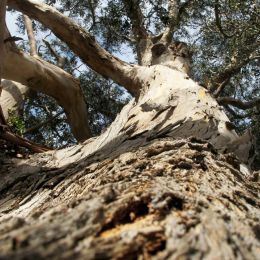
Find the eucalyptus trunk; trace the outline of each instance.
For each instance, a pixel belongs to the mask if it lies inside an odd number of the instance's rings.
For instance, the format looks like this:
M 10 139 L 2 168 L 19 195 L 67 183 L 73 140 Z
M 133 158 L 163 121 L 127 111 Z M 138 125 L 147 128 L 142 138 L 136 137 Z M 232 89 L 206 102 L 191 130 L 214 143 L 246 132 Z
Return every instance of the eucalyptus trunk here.
M 162 43 L 150 47 L 150 66 L 137 66 L 133 81 L 142 85 L 139 95 L 127 104 L 109 128 L 101 135 L 76 146 L 33 156 L 26 160 L 22 159 L 3 160 L 1 168 L 0 201 L 0 247 L 1 257 L 5 259 L 164 259 L 257 259 L 259 254 L 259 185 L 247 166 L 245 152 L 240 155 L 234 145 L 240 138 L 230 126 L 229 120 L 222 109 L 208 91 L 190 78 L 189 73 L 190 59 L 189 52 L 179 43 L 168 44 Z M 227 151 L 237 152 L 237 156 L 229 153 Z M 239 170 L 243 164 L 243 173 Z

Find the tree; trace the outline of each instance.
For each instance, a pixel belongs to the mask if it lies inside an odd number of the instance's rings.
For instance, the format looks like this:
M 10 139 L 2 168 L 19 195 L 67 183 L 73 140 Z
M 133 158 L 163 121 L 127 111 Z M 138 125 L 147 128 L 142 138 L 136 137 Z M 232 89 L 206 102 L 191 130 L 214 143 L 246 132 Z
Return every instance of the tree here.
M 256 108 L 259 104 L 259 98 L 246 102 L 239 98 L 253 93 L 256 79 L 250 72 L 257 71 L 256 62 L 259 50 L 257 4 L 253 1 L 175 1 L 142 1 L 136 0 L 106 1 L 106 13 L 115 14 L 115 20 L 110 16 L 95 13 L 102 3 L 98 1 L 64 1 L 62 7 L 64 12 L 69 7 L 72 17 L 76 12 L 93 21 L 90 30 L 98 34 L 98 26 L 103 23 L 111 25 L 107 33 L 116 28 L 112 35 L 128 40 L 136 51 L 138 64 L 132 64 L 121 60 L 111 53 L 113 44 L 107 42 L 107 50 L 97 43 L 96 39 L 72 19 L 64 15 L 52 6 L 57 1 L 47 1 L 48 5 L 31 0 L 9 0 L 7 5 L 38 21 L 48 28 L 91 68 L 104 77 L 122 86 L 134 97 L 122 110 L 111 125 L 100 136 L 87 139 L 90 135 L 86 112 L 78 82 L 67 72 L 37 57 L 27 55 L 17 50 L 2 23 L 1 33 L 5 32 L 1 65 L 3 78 L 14 80 L 52 96 L 64 107 L 75 135 L 82 142 L 75 146 L 34 155 L 26 159 L 13 159 L 3 158 L 0 172 L 3 180 L 0 186 L 1 224 L 1 257 L 24 259 L 37 258 L 137 259 L 218 258 L 234 258 L 257 259 L 259 244 L 259 199 L 257 193 L 259 185 L 257 172 L 252 173 L 250 167 L 255 138 L 249 130 L 239 137 L 225 112 L 225 108 L 237 121 L 236 111 L 229 106 L 250 111 L 250 121 L 257 122 Z M 194 44 L 193 49 L 179 39 L 197 33 L 198 28 L 203 32 Z M 249 84 L 251 89 L 236 90 L 237 82 Z M 192 67 L 192 53 L 198 48 L 197 54 Z M 205 68 L 207 57 L 219 54 L 211 60 Z M 21 63 L 24 67 L 22 72 L 16 68 Z M 232 34 L 226 29 L 232 27 Z M 84 122 L 78 119 L 84 115 Z M 6 6 L 3 2 L 1 10 Z

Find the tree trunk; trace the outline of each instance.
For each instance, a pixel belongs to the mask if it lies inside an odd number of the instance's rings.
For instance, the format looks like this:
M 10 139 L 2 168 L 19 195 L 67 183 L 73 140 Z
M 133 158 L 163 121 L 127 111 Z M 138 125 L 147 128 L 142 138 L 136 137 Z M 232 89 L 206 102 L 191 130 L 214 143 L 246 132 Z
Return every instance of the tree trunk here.
M 102 75 L 110 78 L 130 91 L 136 97 L 121 112 L 113 123 L 101 136 L 90 139 L 76 146 L 33 156 L 26 160 L 3 160 L 0 172 L 3 181 L 0 185 L 0 247 L 1 257 L 5 259 L 189 259 L 256 259 L 259 254 L 259 188 L 258 175 L 250 176 L 250 170 L 247 166 L 250 152 L 250 138 L 238 137 L 222 108 L 207 90 L 189 78 L 190 62 L 190 54 L 185 45 L 177 42 L 169 44 L 170 32 L 158 39 L 147 39 L 139 49 L 138 56 L 144 66 L 133 66 L 119 60 L 107 52 L 83 29 L 51 7 L 31 0 L 8 0 L 9 5 L 38 20 L 48 27 L 92 68 Z M 138 20 L 134 17 L 137 36 L 143 34 L 142 18 L 139 14 Z M 171 1 L 172 9 L 176 1 Z
M 193 81 L 174 63 L 166 61 L 165 65 L 156 65 L 148 67 L 140 67 L 137 74 L 143 85 L 139 100 L 132 100 L 121 112 L 109 128 L 99 137 L 90 139 L 83 144 L 61 150 L 33 156 L 26 160 L 3 160 L 0 172 L 3 181 L 0 185 L 0 242 L 0 251 L 2 259 L 187 259 L 256 259 L 259 254 L 259 200 L 258 195 L 259 185 L 254 178 L 247 176 L 240 171 L 241 162 L 246 163 L 244 154 L 223 154 L 226 150 L 231 151 L 239 137 L 229 126 L 229 121 L 222 109 L 206 90 Z M 249 174 L 249 168 L 243 172 Z

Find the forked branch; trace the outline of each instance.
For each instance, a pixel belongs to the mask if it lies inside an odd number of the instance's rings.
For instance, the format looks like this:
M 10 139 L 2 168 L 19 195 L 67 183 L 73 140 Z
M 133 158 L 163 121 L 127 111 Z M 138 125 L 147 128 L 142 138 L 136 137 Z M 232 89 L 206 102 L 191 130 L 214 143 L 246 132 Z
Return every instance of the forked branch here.
M 169 22 L 167 27 L 164 32 L 162 37 L 162 41 L 169 43 L 172 41 L 173 33 L 177 30 L 179 26 L 184 13 L 185 13 L 186 9 L 190 6 L 193 1 L 194 0 L 188 0 L 180 5 L 179 0 L 168 0 L 168 12 Z
M 258 56 L 250 54 L 247 55 L 250 57 L 243 59 L 235 59 L 235 61 L 234 62 L 229 64 L 226 68 L 210 80 L 207 87 L 213 92 L 214 92 L 214 97 L 216 97 L 217 98 L 228 84 L 230 82 L 231 78 L 238 74 L 244 66 L 245 66 L 250 62 L 258 58 Z
M 15 81 L 27 86 L 35 90 L 40 91 L 52 97 L 64 108 L 74 135 L 77 140 L 82 141 L 88 139 L 91 135 L 88 123 L 88 114 L 84 98 L 78 81 L 69 74 L 60 68 L 43 60 L 38 57 L 34 57 L 26 54 L 17 49 L 13 42 L 6 42 L 4 45 L 4 53 L 6 58 L 3 70 L 3 78 Z
M 63 57 L 58 54 L 47 40 L 43 39 L 43 41 L 48 49 L 55 58 L 57 62 L 57 66 L 61 67 L 59 68 L 64 68 L 66 62 L 66 58 Z
M 50 29 L 55 35 L 66 43 L 70 48 L 75 53 L 88 65 L 94 70 L 106 78 L 110 78 L 119 84 L 125 87 L 129 92 L 135 96 L 138 96 L 140 91 L 141 86 L 139 82 L 135 77 L 137 67 L 129 64 L 115 57 L 104 49 L 96 42 L 95 38 L 69 18 L 59 12 L 54 8 L 45 4 L 30 0 L 8 0 L 8 6 L 24 13 L 32 18 L 37 20 Z

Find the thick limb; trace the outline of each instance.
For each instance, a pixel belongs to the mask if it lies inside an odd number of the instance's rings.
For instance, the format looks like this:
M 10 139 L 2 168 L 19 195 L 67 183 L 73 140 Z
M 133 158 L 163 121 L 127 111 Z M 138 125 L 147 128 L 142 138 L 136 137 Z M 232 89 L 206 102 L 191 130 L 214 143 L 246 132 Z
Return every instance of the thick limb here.
M 141 88 L 139 81 L 135 77 L 136 71 L 136 67 L 124 62 L 110 54 L 97 43 L 93 36 L 86 31 L 72 20 L 59 12 L 54 8 L 42 3 L 31 0 L 8 0 L 8 6 L 22 12 L 30 17 L 39 21 L 51 30 L 55 35 L 66 43 L 70 48 L 75 53 L 89 66 L 94 70 L 106 78 L 109 78 L 113 80 L 117 83 L 125 87 L 129 92 L 135 96 L 138 96 Z
M 3 72 L 4 78 L 16 81 L 33 89 L 44 93 L 56 99 L 56 100 L 64 109 L 66 113 L 74 135 L 76 139 L 80 141 L 88 139 L 91 135 L 88 123 L 88 117 L 86 105 L 79 84 L 79 82 L 70 75 L 60 68 L 39 58 L 28 55 L 19 51 L 12 43 L 5 43 L 5 52 L 6 60 Z

